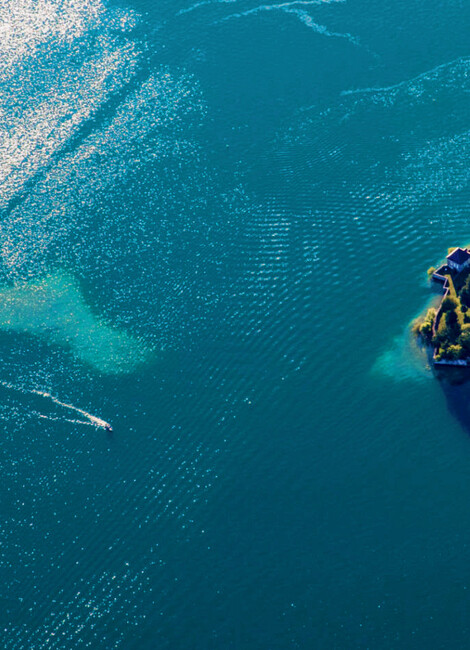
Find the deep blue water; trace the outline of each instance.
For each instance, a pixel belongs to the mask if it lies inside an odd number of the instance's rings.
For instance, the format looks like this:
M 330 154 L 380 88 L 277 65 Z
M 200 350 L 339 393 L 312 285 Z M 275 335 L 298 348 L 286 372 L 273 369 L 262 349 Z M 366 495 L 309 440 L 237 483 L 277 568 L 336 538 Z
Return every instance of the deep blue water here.
M 0 514 L 0 619 L 3 648 L 245 650 L 388 648 L 467 648 L 470 629 L 470 388 L 436 381 L 422 353 L 408 340 L 408 324 L 431 300 L 425 271 L 445 255 L 447 247 L 470 242 L 470 97 L 469 6 L 461 0 L 292 1 L 262 5 L 250 0 L 104 2 L 97 0 L 0 0 L 0 337 L 2 361 L 0 376 Z M 86 413 L 111 422 L 113 435 L 93 426 Z

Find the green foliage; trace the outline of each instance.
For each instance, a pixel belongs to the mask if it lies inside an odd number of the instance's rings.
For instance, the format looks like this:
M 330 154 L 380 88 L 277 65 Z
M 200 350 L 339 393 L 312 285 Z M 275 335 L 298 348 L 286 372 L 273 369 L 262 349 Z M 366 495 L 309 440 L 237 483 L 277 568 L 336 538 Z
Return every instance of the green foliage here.
M 457 324 L 458 326 L 458 319 L 457 314 L 455 310 L 450 310 L 445 312 L 445 318 L 446 324 L 448 328 L 454 328 Z
M 432 337 L 433 325 L 435 320 L 436 314 L 436 310 L 432 308 L 428 309 L 428 310 L 419 332 L 424 341 L 430 342 Z
M 470 275 L 468 275 L 464 284 L 460 292 L 460 300 L 462 305 L 466 307 L 470 307 Z
M 458 304 L 457 299 L 450 295 L 448 295 L 442 302 L 441 308 L 443 312 L 454 311 L 457 307 Z
M 412 323 L 412 332 L 417 336 L 421 337 L 425 342 L 429 343 L 431 342 L 433 326 L 436 314 L 436 310 L 433 308 L 429 308 L 425 316 L 417 319 Z
M 461 346 L 457 344 L 452 344 L 447 347 L 444 354 L 445 354 L 446 358 L 450 359 L 451 360 L 456 360 L 462 358 L 463 354 L 463 350 Z
M 430 342 L 432 337 L 432 323 L 425 321 L 421 326 L 419 330 L 420 335 L 424 341 Z
M 446 359 L 451 361 L 470 358 L 470 273 L 457 274 L 450 272 L 446 274 L 448 289 L 440 305 L 440 318 L 436 327 L 436 309 L 431 309 L 422 317 L 414 322 L 412 326 L 413 332 L 424 341 L 433 345 L 435 349 L 435 356 L 436 360 Z M 427 271 L 430 278 L 435 271 L 433 266 Z M 453 282 L 457 280 L 457 285 Z M 459 288 L 459 293 L 455 290 Z
M 451 344 L 455 344 L 460 334 L 461 329 L 456 310 L 452 310 L 445 312 L 444 319 L 441 320 L 442 328 L 443 329 L 439 328 L 442 333 L 444 340 Z
M 464 324 L 461 329 L 461 333 L 459 339 L 459 343 L 462 347 L 464 349 L 468 352 L 470 352 L 470 324 Z

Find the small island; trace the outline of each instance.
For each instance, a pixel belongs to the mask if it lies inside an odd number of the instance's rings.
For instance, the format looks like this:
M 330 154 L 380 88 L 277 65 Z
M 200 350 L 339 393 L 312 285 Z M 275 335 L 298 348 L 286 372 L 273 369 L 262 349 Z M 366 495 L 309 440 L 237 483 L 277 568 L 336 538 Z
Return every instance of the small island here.
M 414 333 L 427 345 L 431 347 L 434 365 L 470 366 L 470 249 L 464 248 L 449 249 L 445 264 L 436 269 L 432 266 L 428 271 L 428 275 L 433 283 L 440 285 L 443 295 L 439 305 L 435 308 L 428 309 L 427 313 L 413 322 L 412 328 Z

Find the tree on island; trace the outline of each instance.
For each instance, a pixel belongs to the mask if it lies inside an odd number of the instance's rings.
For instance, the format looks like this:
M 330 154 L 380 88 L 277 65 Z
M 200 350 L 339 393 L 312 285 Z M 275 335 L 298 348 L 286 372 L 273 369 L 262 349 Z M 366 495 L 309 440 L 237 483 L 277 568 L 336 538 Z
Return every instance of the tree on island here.
M 412 329 L 414 333 L 422 338 L 424 342 L 431 343 L 433 327 L 436 315 L 436 309 L 430 308 L 427 312 L 425 317 L 421 317 L 417 319 L 413 322 Z
M 461 329 L 461 333 L 459 338 L 459 342 L 464 350 L 468 353 L 470 353 L 470 324 L 464 324 Z
M 449 342 L 455 342 L 459 336 L 461 332 L 460 324 L 458 318 L 456 310 L 450 310 L 445 312 L 445 325 L 446 337 Z
M 462 306 L 469 307 L 470 307 L 470 275 L 469 275 L 466 280 L 460 292 L 460 299 Z
M 454 311 L 454 313 L 457 306 L 457 300 L 452 296 L 448 295 L 447 297 L 443 299 L 441 306 L 442 312 L 447 312 Z
M 456 360 L 462 357 L 462 348 L 461 346 L 456 344 L 452 344 L 447 347 L 444 352 L 446 358 L 453 360 Z
M 445 274 L 447 279 L 444 286 L 447 290 L 445 296 L 442 300 L 438 312 L 434 309 L 429 309 L 427 313 L 414 321 L 412 327 L 414 333 L 424 342 L 434 347 L 434 357 L 436 361 L 442 360 L 457 361 L 462 359 L 470 360 L 470 274 L 456 274 L 451 271 Z M 433 266 L 427 271 L 430 278 L 435 279 Z M 440 311 L 439 321 L 435 321 Z M 459 283 L 464 280 L 463 286 Z M 443 278 L 439 277 L 440 283 Z

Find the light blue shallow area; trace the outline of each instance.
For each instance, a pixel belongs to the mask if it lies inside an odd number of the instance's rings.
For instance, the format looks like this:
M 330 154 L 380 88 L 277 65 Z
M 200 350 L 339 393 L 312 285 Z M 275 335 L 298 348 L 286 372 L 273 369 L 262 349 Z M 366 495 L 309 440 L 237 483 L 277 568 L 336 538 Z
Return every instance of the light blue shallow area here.
M 0 341 L 1 347 L 0 398 L 0 600 L 1 646 L 10 649 L 49 648 L 227 650 L 462 648 L 468 647 L 470 592 L 470 385 L 451 386 L 434 378 L 426 356 L 407 335 L 410 321 L 433 300 L 425 270 L 445 256 L 448 246 L 469 244 L 470 8 L 458 0 L 423 0 L 258 3 L 252 0 L 139 0 L 119 2 L 98 0 L 0 0 Z M 112 436 L 92 423 L 87 414 L 113 424 Z

